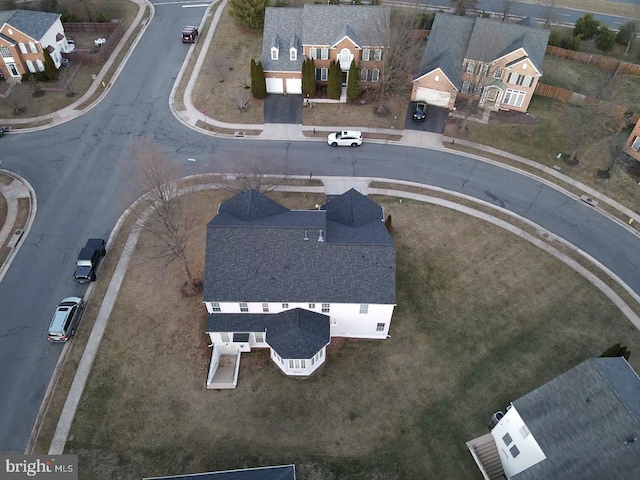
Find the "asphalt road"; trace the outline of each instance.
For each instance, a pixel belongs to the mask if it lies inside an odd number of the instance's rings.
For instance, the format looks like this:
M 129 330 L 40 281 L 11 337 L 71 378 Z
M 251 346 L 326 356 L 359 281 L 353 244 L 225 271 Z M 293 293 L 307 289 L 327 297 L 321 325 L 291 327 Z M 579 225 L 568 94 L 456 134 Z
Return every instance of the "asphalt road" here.
M 79 118 L 54 128 L 29 134 L 12 134 L 2 138 L 2 167 L 19 173 L 31 183 L 37 194 L 38 212 L 31 230 L 0 285 L 0 453 L 23 453 L 40 405 L 62 347 L 48 344 L 46 331 L 55 306 L 64 296 L 84 294 L 85 288 L 72 281 L 76 255 L 88 237 L 107 237 L 121 213 L 140 194 L 134 186 L 130 149 L 140 138 L 148 138 L 187 174 L 234 171 L 242 157 L 255 154 L 272 159 L 272 173 L 281 173 L 276 166 L 287 163 L 291 174 L 375 176 L 422 182 L 457 191 L 503 206 L 538 223 L 597 258 L 640 294 L 638 238 L 616 223 L 596 213 L 591 207 L 531 178 L 453 153 L 369 143 L 355 149 L 330 149 L 324 141 L 294 142 L 217 139 L 188 130 L 172 116 L 167 101 L 178 71 L 189 47 L 175 39 L 184 25 L 198 24 L 204 8 L 183 8 L 176 3 L 157 5 L 155 18 L 106 98 L 95 108 Z M 159 67 L 158 46 L 162 46 L 162 68 Z

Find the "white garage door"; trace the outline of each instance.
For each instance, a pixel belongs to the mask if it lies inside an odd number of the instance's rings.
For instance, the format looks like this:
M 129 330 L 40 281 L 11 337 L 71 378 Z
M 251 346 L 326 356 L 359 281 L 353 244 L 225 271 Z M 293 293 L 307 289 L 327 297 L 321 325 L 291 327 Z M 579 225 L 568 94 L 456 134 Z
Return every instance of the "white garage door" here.
M 267 93 L 271 93 L 280 94 L 284 93 L 283 87 L 283 83 L 282 79 L 278 78 L 266 78 L 266 85 Z
M 447 92 L 443 92 L 432 89 L 422 87 L 418 87 L 416 94 L 416 100 L 421 100 L 426 102 L 431 105 L 443 107 L 448 107 L 451 98 L 451 94 Z
M 286 92 L 289 94 L 301 94 L 302 92 L 302 80 L 300 79 L 288 79 L 290 78 L 286 79 Z

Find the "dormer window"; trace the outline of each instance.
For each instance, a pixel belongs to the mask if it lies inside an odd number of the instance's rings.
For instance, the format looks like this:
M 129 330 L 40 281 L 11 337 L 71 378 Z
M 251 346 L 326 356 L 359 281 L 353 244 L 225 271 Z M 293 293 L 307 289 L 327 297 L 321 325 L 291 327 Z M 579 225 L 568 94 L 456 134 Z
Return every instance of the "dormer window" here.
M 297 59 L 297 51 L 296 49 L 292 47 L 290 50 L 290 60 L 292 61 L 296 61 Z
M 271 50 L 271 60 L 278 60 L 278 50 L 276 47 L 272 47 Z

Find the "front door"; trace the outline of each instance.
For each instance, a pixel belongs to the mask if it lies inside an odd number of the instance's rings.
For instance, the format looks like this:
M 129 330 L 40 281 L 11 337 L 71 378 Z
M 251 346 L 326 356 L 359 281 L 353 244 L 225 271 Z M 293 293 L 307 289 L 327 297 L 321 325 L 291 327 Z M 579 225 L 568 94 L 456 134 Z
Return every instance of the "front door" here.
M 7 66 L 10 72 L 11 76 L 15 76 L 13 77 L 20 76 L 20 75 L 15 64 L 13 63 L 8 63 Z
M 348 72 L 344 72 L 343 70 L 342 75 L 342 86 L 345 87 L 347 86 L 347 82 Z

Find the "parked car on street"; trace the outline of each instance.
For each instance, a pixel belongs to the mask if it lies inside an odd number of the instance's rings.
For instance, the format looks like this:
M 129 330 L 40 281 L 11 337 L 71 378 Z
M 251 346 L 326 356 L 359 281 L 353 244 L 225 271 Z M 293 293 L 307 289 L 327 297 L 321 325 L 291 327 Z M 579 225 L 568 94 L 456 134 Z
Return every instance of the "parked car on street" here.
M 182 31 L 182 36 L 181 34 L 182 42 L 185 43 L 195 43 L 198 36 L 198 28 L 194 26 L 185 26 Z
M 4 134 L 10 130 L 10 127 L 0 127 L 0 137 L 4 135 Z
M 413 116 L 413 120 L 416 121 L 424 121 L 426 118 L 427 107 L 427 103 L 422 101 L 418 101 L 414 103 Z
M 74 335 L 78 325 L 84 305 L 81 297 L 67 297 L 62 300 L 56 309 L 48 330 L 48 340 L 51 342 L 66 342 Z
M 328 144 L 333 147 L 340 146 L 349 146 L 354 147 L 358 146 L 362 144 L 362 132 L 358 131 L 343 131 L 339 132 L 333 133 L 328 136 Z
M 100 259 L 106 254 L 105 241 L 102 239 L 89 239 L 84 247 L 79 254 L 76 263 L 76 269 L 74 273 L 74 279 L 80 283 L 88 283 L 96 280 L 96 272 Z

